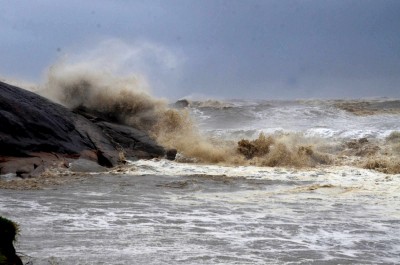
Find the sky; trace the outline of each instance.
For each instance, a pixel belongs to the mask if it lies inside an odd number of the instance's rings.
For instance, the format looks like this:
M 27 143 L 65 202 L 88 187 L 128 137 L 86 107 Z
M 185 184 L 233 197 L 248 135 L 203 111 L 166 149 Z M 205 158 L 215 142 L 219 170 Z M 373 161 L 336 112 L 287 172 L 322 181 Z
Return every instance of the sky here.
M 137 74 L 147 79 L 154 95 L 172 100 L 181 98 L 252 99 L 360 98 L 381 97 L 400 98 L 400 0 L 276 0 L 161 0 L 130 1 L 126 0 L 71 0 L 67 1 L 49 0 L 0 0 L 0 77 L 17 78 L 32 82 L 43 82 L 50 66 L 59 62 L 74 63 L 93 60 L 121 75 Z

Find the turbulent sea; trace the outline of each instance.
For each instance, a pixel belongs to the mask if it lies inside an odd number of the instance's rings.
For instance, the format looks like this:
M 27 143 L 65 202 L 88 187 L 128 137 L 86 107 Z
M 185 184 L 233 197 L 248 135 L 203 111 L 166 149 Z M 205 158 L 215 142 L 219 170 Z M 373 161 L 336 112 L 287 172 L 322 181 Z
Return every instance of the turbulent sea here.
M 400 108 L 400 102 L 395 100 L 347 101 L 253 101 L 233 100 L 223 102 L 213 101 L 191 102 L 187 110 L 200 131 L 215 143 L 222 140 L 235 144 L 242 139 L 257 139 L 261 133 L 285 144 L 288 150 L 303 145 L 312 147 L 314 153 L 320 153 L 329 158 L 329 162 L 304 166 L 287 164 L 270 167 L 261 158 L 253 163 L 210 163 L 179 157 L 177 162 L 162 159 L 129 161 L 127 167 L 104 173 L 87 173 L 87 177 L 60 185 L 37 190 L 0 190 L 0 214 L 20 223 L 21 231 L 16 246 L 24 261 L 33 264 L 400 264 L 400 175 L 397 171 L 400 153 Z

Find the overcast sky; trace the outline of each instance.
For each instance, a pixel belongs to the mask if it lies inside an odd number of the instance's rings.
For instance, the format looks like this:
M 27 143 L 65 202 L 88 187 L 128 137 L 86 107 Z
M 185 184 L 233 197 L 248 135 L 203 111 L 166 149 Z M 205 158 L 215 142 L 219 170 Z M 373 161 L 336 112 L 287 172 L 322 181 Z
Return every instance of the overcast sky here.
M 36 82 L 41 81 L 47 68 L 61 59 L 67 61 L 91 60 L 103 57 L 103 62 L 118 65 L 118 71 L 124 74 L 137 73 L 146 76 L 155 95 L 175 99 L 192 95 L 217 98 L 252 98 L 263 99 L 400 97 L 400 1 L 396 0 L 342 0 L 267 1 L 245 0 L 238 1 L 198 0 L 129 1 L 125 0 L 74 0 L 64 1 L 50 0 L 44 1 L 0 0 L 0 76 L 19 78 Z

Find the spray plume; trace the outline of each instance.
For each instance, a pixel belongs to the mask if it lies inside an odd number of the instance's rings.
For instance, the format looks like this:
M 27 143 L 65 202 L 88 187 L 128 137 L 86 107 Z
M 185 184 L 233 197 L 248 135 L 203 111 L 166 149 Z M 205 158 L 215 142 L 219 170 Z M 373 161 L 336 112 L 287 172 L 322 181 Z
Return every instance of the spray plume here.
M 399 172 L 398 159 L 388 161 L 385 157 L 377 156 L 387 151 L 376 149 L 373 143 L 366 142 L 331 145 L 314 139 L 308 139 L 298 134 L 290 134 L 267 136 L 261 133 L 257 139 L 249 140 L 243 139 L 237 143 L 229 140 L 211 139 L 201 134 L 186 109 L 171 109 L 165 100 L 156 98 L 151 95 L 145 73 L 127 74 L 127 58 L 133 59 L 138 56 L 140 50 L 131 51 L 123 50 L 129 55 L 101 56 L 101 51 L 106 54 L 103 49 L 92 53 L 88 56 L 72 62 L 63 61 L 56 64 L 48 70 L 46 82 L 39 93 L 72 109 L 83 107 L 106 116 L 115 121 L 144 130 L 162 145 L 168 148 L 176 148 L 183 157 L 182 161 L 192 161 L 208 163 L 219 163 L 231 165 L 247 165 L 270 166 L 309 167 L 327 164 L 342 164 L 340 159 L 343 155 L 364 158 L 353 162 L 359 166 L 392 173 Z M 170 54 L 157 50 L 157 56 L 168 54 L 165 58 L 159 61 L 168 64 L 176 62 Z M 392 135 L 388 142 L 392 143 L 393 149 L 391 153 L 398 152 L 398 135 Z M 215 102 L 205 102 L 209 105 L 215 106 Z

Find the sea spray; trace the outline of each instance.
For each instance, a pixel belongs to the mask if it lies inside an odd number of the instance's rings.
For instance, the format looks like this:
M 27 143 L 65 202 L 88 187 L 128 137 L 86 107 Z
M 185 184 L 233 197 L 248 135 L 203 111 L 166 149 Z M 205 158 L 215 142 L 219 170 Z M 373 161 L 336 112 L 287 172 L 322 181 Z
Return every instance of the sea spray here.
M 352 117 L 343 112 L 338 112 L 333 102 L 327 102 L 326 113 L 320 110 L 322 102 L 312 102 L 309 107 L 307 102 L 286 102 L 281 106 L 276 102 L 266 102 L 247 104 L 209 100 L 203 101 L 190 101 L 186 108 L 176 109 L 169 106 L 166 101 L 152 96 L 146 78 L 139 73 L 129 75 L 116 72 L 111 68 L 99 66 L 98 62 L 85 61 L 74 63 L 60 62 L 49 68 L 46 81 L 38 93 L 47 97 L 72 109 L 85 108 L 116 122 L 126 124 L 144 130 L 161 144 L 169 148 L 176 148 L 180 154 L 177 160 L 204 163 L 218 163 L 228 165 L 253 165 L 273 167 L 313 167 L 321 165 L 349 165 L 373 169 L 389 173 L 399 173 L 399 145 L 395 133 L 386 139 L 364 138 L 318 137 L 305 131 L 293 132 L 285 130 L 262 134 L 257 137 L 244 137 L 228 138 L 223 134 L 218 137 L 204 133 L 193 117 L 193 111 L 209 111 L 211 118 L 213 113 L 229 115 L 229 119 L 237 118 L 240 124 L 241 113 L 246 120 L 253 114 L 257 122 L 271 115 L 285 115 L 289 113 L 295 117 L 295 125 L 300 124 L 302 111 L 306 114 L 306 120 L 301 124 L 301 128 L 307 128 L 309 122 L 316 122 L 316 128 L 325 122 L 323 115 L 334 121 L 338 116 L 343 119 Z M 246 114 L 246 108 L 252 111 Z M 282 118 L 275 121 L 282 123 Z M 207 123 L 209 118 L 201 121 Z
M 102 113 L 119 122 L 133 125 L 139 128 L 146 129 L 150 128 L 156 121 L 157 114 L 164 109 L 166 104 L 163 100 L 159 100 L 154 98 L 149 95 L 147 82 L 140 75 L 118 76 L 109 71 L 95 68 L 95 65 L 85 64 L 59 64 L 54 66 L 49 70 L 46 83 L 42 93 L 53 100 L 62 104 L 72 109 L 83 107 Z
M 222 162 L 234 154 L 234 148 L 230 147 L 224 143 L 216 144 L 211 142 L 201 134 L 194 124 L 187 110 L 181 110 L 170 108 L 165 100 L 155 98 L 150 94 L 146 81 L 139 75 L 121 76 L 103 69 L 97 69 L 95 64 L 67 64 L 63 63 L 55 65 L 49 69 L 46 83 L 41 91 L 41 94 L 72 109 L 85 108 L 100 114 L 116 122 L 123 123 L 146 131 L 161 144 L 170 148 L 176 148 L 185 156 L 193 158 L 197 161 L 215 163 Z
M 175 148 L 186 157 L 193 158 L 196 162 L 250 165 L 310 167 L 321 163 L 327 164 L 329 160 L 314 152 L 311 147 L 306 147 L 291 143 L 285 143 L 289 137 L 280 137 L 274 144 L 271 137 L 271 150 L 260 151 L 265 140 L 263 135 L 252 142 L 257 152 L 252 158 L 245 154 L 246 160 L 243 155 L 243 149 L 239 149 L 244 140 L 239 143 L 239 148 L 235 149 L 236 143 L 219 139 L 209 139 L 202 135 L 195 125 L 186 109 L 175 109 L 169 108 L 165 101 L 152 97 L 146 88 L 146 83 L 135 76 L 121 77 L 108 72 L 89 68 L 87 63 L 83 70 L 81 65 L 56 65 L 49 72 L 48 81 L 46 85 L 48 91 L 53 91 L 48 95 L 53 96 L 55 100 L 72 109 L 83 107 L 99 113 L 108 118 L 146 131 L 161 144 L 170 148 Z
M 234 155 L 235 150 L 224 141 L 214 141 L 202 135 L 198 129 L 194 124 L 187 110 L 180 110 L 170 109 L 165 111 L 156 124 L 152 129 L 152 133 L 161 144 L 171 148 L 176 148 L 186 156 L 194 159 L 199 162 L 217 163 L 226 161 L 230 157 Z
M 112 120 L 145 130 L 161 144 L 169 148 L 175 148 L 185 157 L 193 161 L 205 163 L 220 163 L 228 165 L 246 165 L 298 167 L 314 167 L 319 165 L 340 164 L 350 164 L 391 173 L 395 173 L 399 171 L 397 167 L 397 158 L 387 158 L 381 150 L 389 149 L 378 147 L 378 143 L 367 141 L 354 141 L 341 142 L 334 144 L 328 140 L 315 137 L 306 137 L 301 133 L 280 133 L 267 136 L 261 133 L 257 139 L 243 139 L 238 142 L 214 137 L 210 138 L 201 133 L 191 116 L 188 108 L 180 109 L 170 108 L 165 100 L 154 98 L 149 91 L 148 85 L 144 78 L 139 75 L 122 76 L 106 70 L 93 67 L 88 63 L 83 64 L 59 64 L 52 67 L 48 73 L 48 79 L 43 92 L 49 97 L 72 109 L 83 107 L 106 116 Z M 231 105 L 208 101 L 204 104 L 191 104 L 195 107 L 210 108 L 233 108 Z M 355 159 L 341 160 L 342 156 L 358 157 Z M 390 145 L 397 146 L 397 142 Z

